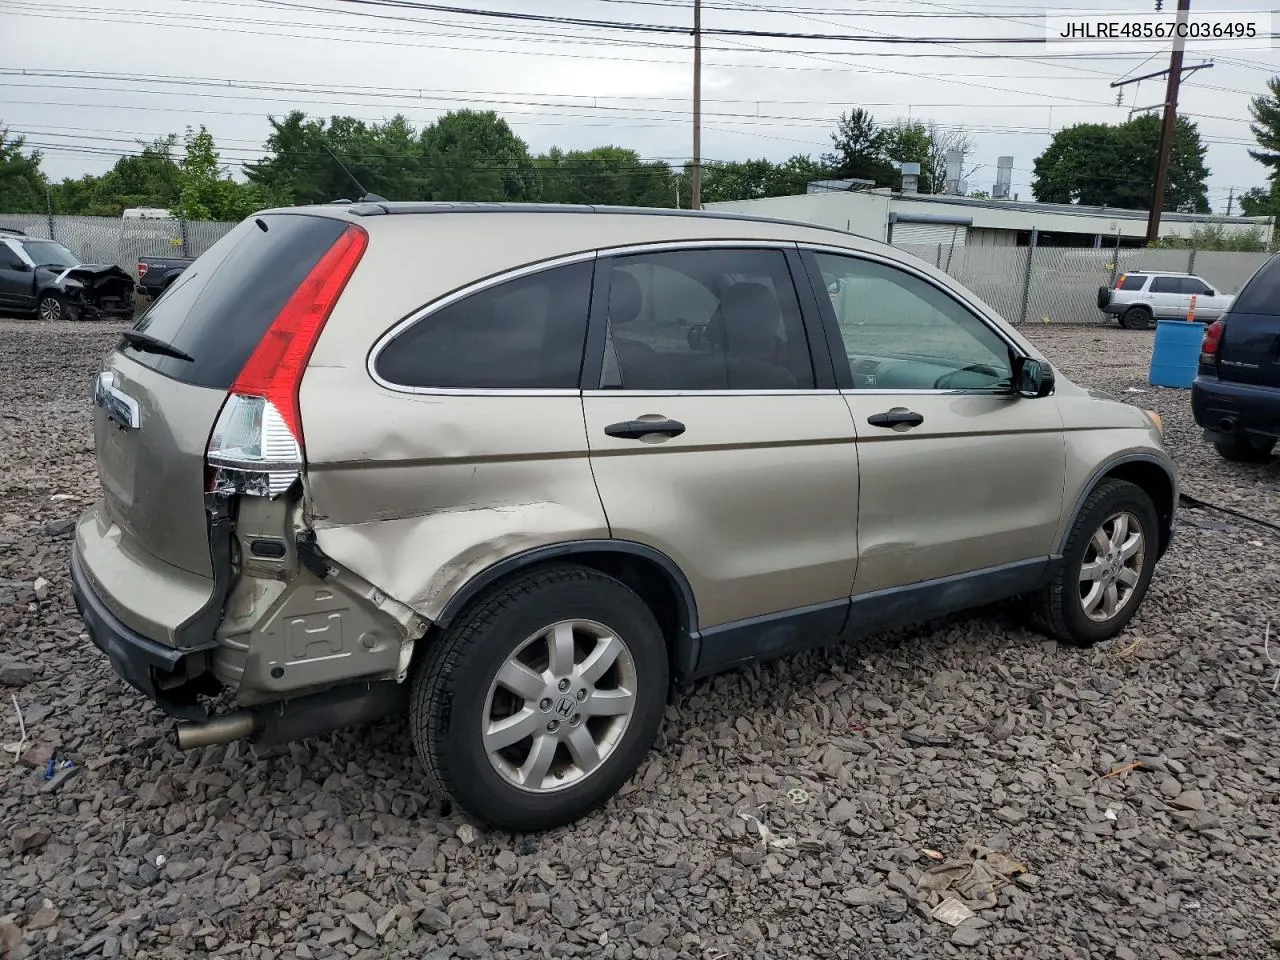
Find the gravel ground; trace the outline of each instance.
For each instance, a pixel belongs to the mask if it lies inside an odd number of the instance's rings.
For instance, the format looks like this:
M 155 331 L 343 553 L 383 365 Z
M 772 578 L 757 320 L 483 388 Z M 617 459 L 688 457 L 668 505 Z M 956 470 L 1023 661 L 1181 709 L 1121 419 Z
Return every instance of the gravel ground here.
M 1276 533 L 1232 516 L 1188 509 L 1136 623 L 1122 638 L 1086 652 L 1055 648 L 999 610 L 703 682 L 668 711 L 662 743 L 621 797 L 584 823 L 540 836 L 487 835 L 441 813 L 423 786 L 403 723 L 388 723 L 259 754 L 239 744 L 181 753 L 167 741 L 168 722 L 116 678 L 84 636 L 67 587 L 68 524 L 96 490 L 86 388 L 98 357 L 112 345 L 112 328 L 0 322 L 0 657 L 0 742 L 19 738 L 11 692 L 21 705 L 29 740 L 22 764 L 0 756 L 0 953 L 33 956 L 322 958 L 579 956 L 624 958 L 973 957 L 1030 958 L 1265 957 L 1280 949 L 1280 778 L 1273 668 L 1264 656 L 1264 624 L 1280 614 Z M 1149 388 L 1144 380 L 1152 335 L 1096 327 L 1033 328 L 1032 335 L 1072 378 L 1161 411 L 1189 494 L 1280 523 L 1280 459 L 1263 466 L 1224 464 L 1198 439 L 1185 392 Z M 928 913 L 947 894 L 965 901 L 977 915 L 953 928 Z M 45 783 L 46 761 L 52 750 L 79 766 Z

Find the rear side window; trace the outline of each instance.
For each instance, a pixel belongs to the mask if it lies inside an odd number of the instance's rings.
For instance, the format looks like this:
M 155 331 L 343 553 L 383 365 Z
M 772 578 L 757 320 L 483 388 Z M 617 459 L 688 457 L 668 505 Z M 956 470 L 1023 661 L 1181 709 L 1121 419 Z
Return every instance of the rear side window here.
M 1141 290 L 1144 286 L 1147 280 L 1147 276 L 1143 275 L 1128 275 L 1123 277 L 1117 288 L 1128 291 L 1134 291 Z
M 474 292 L 427 315 L 391 340 L 375 359 L 375 373 L 386 382 L 407 387 L 456 389 L 577 389 L 584 350 L 594 264 L 590 260 L 547 269 Z
M 136 329 L 168 343 L 194 358 L 189 361 L 124 347 L 131 357 L 169 377 L 194 385 L 220 389 L 229 388 L 281 309 L 348 225 L 340 219 L 302 215 L 279 214 L 255 217 L 241 223 L 190 265 L 142 317 Z
M 1268 316 L 1280 316 L 1280 256 L 1274 256 L 1263 264 L 1247 283 L 1237 297 L 1231 309 L 1231 315 L 1246 314 L 1254 314 Z
M 1152 280 L 1151 292 L 1156 293 L 1182 293 L 1186 292 L 1180 278 L 1170 277 L 1157 277 Z

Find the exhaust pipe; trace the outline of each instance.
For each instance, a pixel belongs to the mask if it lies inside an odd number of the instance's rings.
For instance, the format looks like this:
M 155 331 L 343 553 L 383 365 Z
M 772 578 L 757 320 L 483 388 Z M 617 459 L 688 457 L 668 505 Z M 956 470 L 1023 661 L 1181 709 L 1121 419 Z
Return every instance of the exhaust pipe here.
M 1236 421 L 1232 418 L 1222 418 L 1219 423 L 1219 431 L 1222 433 L 1231 433 L 1235 431 L 1236 425 Z
M 255 716 L 247 711 L 239 711 L 199 723 L 181 723 L 175 725 L 174 738 L 178 748 L 184 750 L 224 743 L 245 738 L 254 733 L 256 726 Z

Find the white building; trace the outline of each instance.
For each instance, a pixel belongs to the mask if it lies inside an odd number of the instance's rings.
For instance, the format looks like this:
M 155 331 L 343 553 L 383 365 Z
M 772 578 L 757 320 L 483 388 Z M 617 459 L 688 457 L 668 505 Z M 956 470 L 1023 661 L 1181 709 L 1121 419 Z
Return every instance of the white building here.
M 895 193 L 886 188 L 858 189 L 863 181 L 823 181 L 810 185 L 810 192 L 800 195 L 704 204 L 705 208 L 824 225 L 893 244 L 941 243 L 958 246 L 1026 246 L 1034 242 L 1039 246 L 1091 247 L 1140 246 L 1145 242 L 1147 211 L 1010 200 L 983 200 L 957 196 Z M 1197 227 L 1220 226 L 1230 233 L 1254 233 L 1269 241 L 1275 226 L 1275 217 L 1228 217 L 1201 214 L 1165 213 L 1161 216 L 1160 237 L 1190 236 Z

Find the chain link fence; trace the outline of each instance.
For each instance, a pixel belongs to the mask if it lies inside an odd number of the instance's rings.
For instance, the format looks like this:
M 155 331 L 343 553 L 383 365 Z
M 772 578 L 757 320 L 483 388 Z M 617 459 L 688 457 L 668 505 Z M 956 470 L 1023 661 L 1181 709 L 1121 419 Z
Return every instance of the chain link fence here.
M 896 245 L 902 250 L 948 273 L 1011 322 L 1069 323 L 1108 322 L 1097 306 L 1098 288 L 1111 285 L 1118 275 L 1142 269 L 1197 274 L 1221 292 L 1235 294 L 1271 254 L 1267 253 L 1219 252 L 1171 249 L 1120 248 L 998 247 L 953 246 L 944 243 Z
M 136 276 L 137 261 L 141 258 L 159 256 L 196 258 L 236 225 L 232 222 L 198 221 L 175 219 L 121 218 L 59 215 L 0 214 L 0 226 L 19 230 L 31 237 L 54 240 L 66 246 L 82 263 L 115 264 Z

